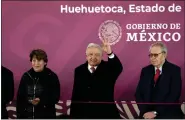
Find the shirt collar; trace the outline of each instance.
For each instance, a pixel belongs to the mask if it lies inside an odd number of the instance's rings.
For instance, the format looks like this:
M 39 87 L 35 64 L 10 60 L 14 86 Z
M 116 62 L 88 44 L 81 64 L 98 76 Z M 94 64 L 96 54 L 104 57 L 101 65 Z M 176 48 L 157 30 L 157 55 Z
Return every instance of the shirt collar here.
M 162 68 L 165 62 L 164 62 L 159 68 L 155 67 L 155 75 L 156 73 L 156 69 L 159 69 L 160 70 L 160 74 L 162 74 Z
M 92 67 L 92 66 L 88 64 L 88 69 L 91 70 L 90 68 Z M 94 66 L 95 70 L 97 69 L 97 66 Z
M 162 66 L 159 68 L 155 67 L 155 73 L 156 75 L 156 70 L 159 69 L 160 71 L 160 75 L 162 72 Z

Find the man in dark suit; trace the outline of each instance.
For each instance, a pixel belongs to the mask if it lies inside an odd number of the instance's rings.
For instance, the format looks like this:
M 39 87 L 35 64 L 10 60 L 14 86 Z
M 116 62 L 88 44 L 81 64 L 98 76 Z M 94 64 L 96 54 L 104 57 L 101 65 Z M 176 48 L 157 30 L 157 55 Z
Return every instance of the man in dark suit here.
M 149 52 L 150 52 L 149 56 L 151 64 L 143 68 L 141 72 L 140 79 L 139 83 L 138 84 L 135 96 L 136 96 L 136 101 L 137 103 L 141 103 L 143 104 L 138 104 L 140 112 L 140 118 L 151 119 L 155 118 L 162 119 L 168 119 L 172 118 L 175 119 L 182 118 L 183 114 L 180 108 L 179 100 L 181 93 L 181 87 L 182 83 L 181 76 L 181 72 L 180 67 L 171 63 L 166 60 L 167 54 L 167 49 L 165 45 L 162 43 L 158 42 L 151 45 L 150 48 Z
M 13 100 L 14 94 L 14 86 L 13 73 L 8 69 L 2 66 L 1 68 L 2 72 L 1 87 L 1 118 L 4 119 L 8 119 L 8 113 L 6 107 L 6 106 L 9 102 Z
M 95 119 L 99 118 L 100 119 L 105 118 L 103 119 L 110 118 L 120 118 L 120 116 L 117 108 L 114 102 L 114 86 L 116 81 L 118 77 L 122 71 L 122 65 L 118 58 L 112 51 L 110 46 L 106 40 L 105 40 L 102 47 L 96 44 L 92 43 L 89 44 L 86 50 L 86 56 L 87 62 L 79 66 L 75 69 L 74 83 L 72 97 L 71 112 L 70 114 L 72 118 L 82 118 L 91 119 L 91 118 Z M 108 61 L 103 61 L 102 59 L 102 55 L 103 55 L 102 51 L 104 51 L 108 56 Z

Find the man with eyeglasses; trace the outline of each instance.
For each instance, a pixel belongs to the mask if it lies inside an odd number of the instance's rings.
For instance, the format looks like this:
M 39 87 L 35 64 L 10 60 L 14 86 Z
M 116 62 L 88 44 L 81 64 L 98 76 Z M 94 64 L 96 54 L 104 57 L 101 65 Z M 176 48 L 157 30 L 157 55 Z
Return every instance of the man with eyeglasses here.
M 104 40 L 102 46 L 99 45 L 94 43 L 90 43 L 87 47 L 86 52 L 86 57 L 87 61 L 83 64 L 79 66 L 75 69 L 74 81 L 72 97 L 72 102 L 70 110 L 70 114 L 71 118 L 80 119 L 115 119 L 120 118 L 119 112 L 114 102 L 114 87 L 115 83 L 123 68 L 121 63 L 117 56 L 112 52 L 111 47 L 108 42 L 109 41 Z M 106 53 L 108 57 L 108 61 L 106 61 L 102 60 L 103 54 L 104 51 Z
M 135 95 L 138 105 L 140 112 L 139 118 L 150 119 L 178 119 L 183 117 L 183 114 L 180 108 L 179 100 L 181 93 L 181 87 L 182 83 L 181 76 L 181 68 L 176 65 L 171 63 L 166 60 L 167 54 L 167 50 L 166 46 L 162 43 L 158 42 L 151 45 L 149 51 L 149 57 L 151 64 L 143 68 L 141 72 L 140 79 L 140 80 L 137 87 Z

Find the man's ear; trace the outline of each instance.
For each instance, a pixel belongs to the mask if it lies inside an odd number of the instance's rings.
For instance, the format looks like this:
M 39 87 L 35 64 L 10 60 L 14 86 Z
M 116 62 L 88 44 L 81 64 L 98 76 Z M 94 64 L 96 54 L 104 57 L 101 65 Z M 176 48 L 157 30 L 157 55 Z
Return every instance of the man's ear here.
M 86 60 L 88 60 L 88 56 L 86 54 Z
M 167 54 L 165 52 L 164 54 L 165 60 L 167 58 Z

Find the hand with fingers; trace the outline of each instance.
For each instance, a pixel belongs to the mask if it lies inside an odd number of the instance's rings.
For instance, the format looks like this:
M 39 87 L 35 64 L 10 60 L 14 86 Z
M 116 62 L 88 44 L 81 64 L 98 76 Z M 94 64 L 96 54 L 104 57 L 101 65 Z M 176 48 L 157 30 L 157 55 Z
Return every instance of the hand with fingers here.
M 36 98 L 31 101 L 31 102 L 33 105 L 37 105 L 40 101 L 40 99 L 38 98 Z
M 152 112 L 148 112 L 143 115 L 144 118 L 147 119 L 154 119 L 156 116 L 153 111 Z
M 109 44 L 107 39 L 103 40 L 102 39 L 102 44 L 103 42 L 102 47 L 103 51 L 107 53 L 107 54 L 111 54 L 112 52 L 110 44 Z

